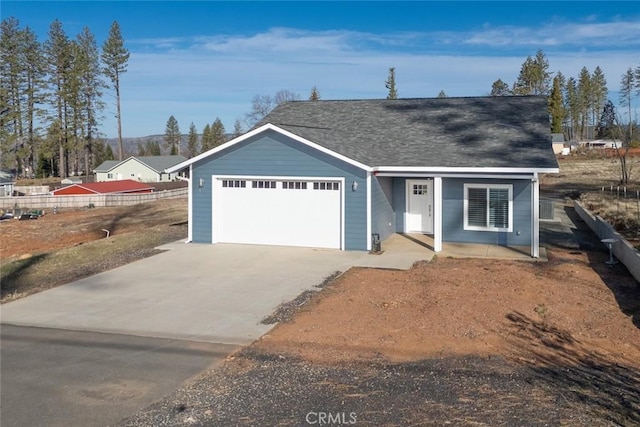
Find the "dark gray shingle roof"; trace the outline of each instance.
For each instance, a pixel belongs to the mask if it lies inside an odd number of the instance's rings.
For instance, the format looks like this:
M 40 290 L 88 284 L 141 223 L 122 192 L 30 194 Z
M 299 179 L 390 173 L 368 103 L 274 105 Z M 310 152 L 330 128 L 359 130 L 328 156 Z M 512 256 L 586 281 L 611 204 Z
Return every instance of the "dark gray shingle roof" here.
M 558 168 L 557 162 L 552 150 L 546 97 L 532 96 L 528 97 L 498 97 L 430 98 L 386 100 L 304 101 L 288 102 L 277 107 L 255 127 L 270 123 L 345 156 L 369 166 L 434 167 L 481 167 Z
M 93 170 L 95 171 L 93 172 L 107 172 L 120 163 L 120 161 L 114 160 L 106 160 Z

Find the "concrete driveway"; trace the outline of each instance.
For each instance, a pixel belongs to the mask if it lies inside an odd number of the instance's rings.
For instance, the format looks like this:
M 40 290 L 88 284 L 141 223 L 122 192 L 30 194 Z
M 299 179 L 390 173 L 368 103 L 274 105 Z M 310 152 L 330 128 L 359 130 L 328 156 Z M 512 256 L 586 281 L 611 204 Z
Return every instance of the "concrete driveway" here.
M 344 271 L 370 255 L 360 252 L 296 248 L 222 244 L 210 245 L 175 243 L 165 247 L 168 251 L 134 263 L 12 302 L 2 305 L 1 321 L 5 324 L 180 339 L 243 345 L 256 340 L 273 326 L 259 324 L 262 319 L 273 312 L 279 304 L 293 299 L 305 290 L 312 289 L 335 271 Z

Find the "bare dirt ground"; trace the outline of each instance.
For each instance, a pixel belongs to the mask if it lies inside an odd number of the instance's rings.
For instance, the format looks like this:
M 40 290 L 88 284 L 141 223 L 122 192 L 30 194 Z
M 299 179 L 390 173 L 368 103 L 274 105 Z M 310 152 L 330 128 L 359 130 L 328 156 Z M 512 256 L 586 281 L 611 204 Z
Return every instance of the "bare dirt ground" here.
M 156 253 L 157 246 L 187 237 L 187 199 L 168 199 L 140 205 L 108 208 L 78 209 L 63 210 L 56 214 L 49 212 L 38 219 L 22 221 L 14 219 L 0 221 L 0 248 L 1 300 L 4 302 L 116 267 Z M 102 230 L 109 230 L 110 238 L 106 238 L 107 233 Z

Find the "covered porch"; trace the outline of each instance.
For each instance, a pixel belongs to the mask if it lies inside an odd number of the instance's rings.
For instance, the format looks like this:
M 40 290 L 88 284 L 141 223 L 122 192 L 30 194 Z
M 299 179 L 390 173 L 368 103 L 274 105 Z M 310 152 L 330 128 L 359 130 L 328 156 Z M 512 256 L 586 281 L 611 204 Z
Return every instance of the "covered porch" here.
M 372 231 L 379 235 L 383 247 L 395 244 L 389 240 L 395 233 L 407 240 L 415 239 L 415 244 L 423 244 L 434 252 L 456 257 L 521 258 L 535 259 L 543 256 L 539 244 L 539 187 L 537 173 L 419 173 L 388 172 L 374 172 L 372 179 Z

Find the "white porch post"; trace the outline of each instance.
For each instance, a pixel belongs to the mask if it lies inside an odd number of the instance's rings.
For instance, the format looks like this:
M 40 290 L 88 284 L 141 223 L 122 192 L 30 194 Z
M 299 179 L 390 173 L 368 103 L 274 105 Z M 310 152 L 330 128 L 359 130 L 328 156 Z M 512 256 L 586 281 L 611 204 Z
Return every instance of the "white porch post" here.
M 442 252 L 442 177 L 434 177 L 434 187 L 433 191 L 434 203 L 433 230 L 434 234 L 434 252 Z
M 532 223 L 531 230 L 532 228 L 531 245 L 531 255 L 534 259 L 539 257 L 539 186 L 538 173 L 534 173 L 532 180 L 532 192 L 531 190 L 532 198 Z
M 366 241 L 366 249 L 371 252 L 372 246 L 372 235 L 371 237 L 372 229 L 372 191 L 371 187 L 372 183 L 372 174 L 368 170 L 366 178 L 366 234 L 367 232 Z

